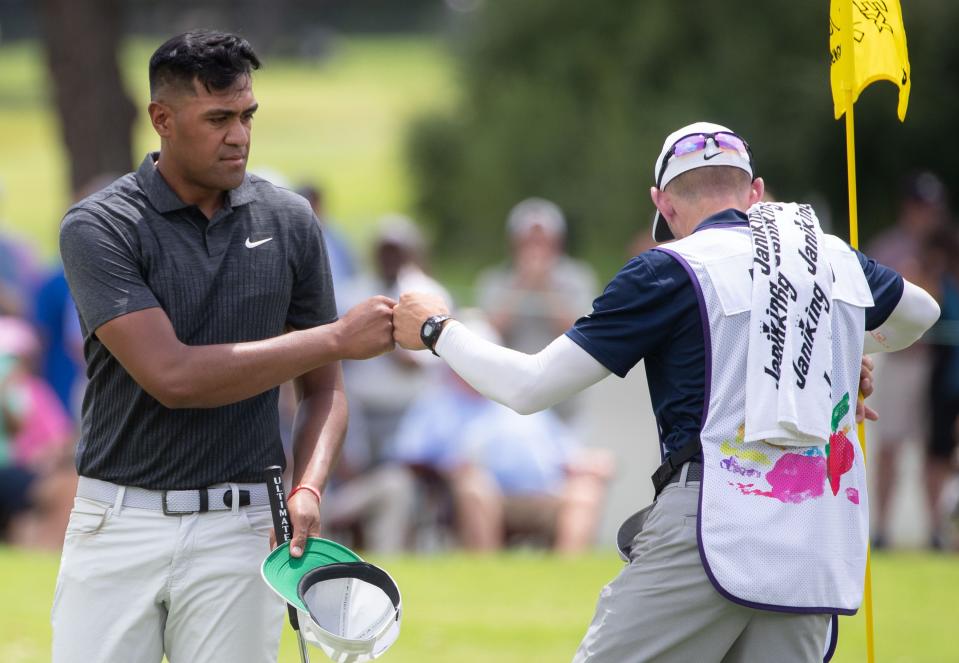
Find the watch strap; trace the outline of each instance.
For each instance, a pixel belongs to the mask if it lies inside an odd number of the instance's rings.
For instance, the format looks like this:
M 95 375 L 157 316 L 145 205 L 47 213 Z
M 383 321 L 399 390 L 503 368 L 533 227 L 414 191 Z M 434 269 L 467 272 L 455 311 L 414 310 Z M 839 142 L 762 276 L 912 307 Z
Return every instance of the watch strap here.
M 424 344 L 434 355 L 438 356 L 435 351 L 435 347 L 443 328 L 443 323 L 453 317 L 447 314 L 435 315 L 428 318 L 421 327 L 420 336 Z

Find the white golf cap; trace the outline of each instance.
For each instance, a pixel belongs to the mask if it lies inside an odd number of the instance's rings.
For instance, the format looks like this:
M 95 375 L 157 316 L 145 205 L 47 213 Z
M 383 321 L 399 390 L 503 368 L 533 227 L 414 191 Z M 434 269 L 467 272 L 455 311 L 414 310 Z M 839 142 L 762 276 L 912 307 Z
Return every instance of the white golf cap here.
M 392 244 L 416 252 L 422 251 L 426 246 L 426 240 L 418 225 L 408 216 L 395 213 L 390 213 L 378 219 L 375 239 L 378 244 Z
M 707 141 L 704 149 L 679 156 L 673 156 L 672 149 L 682 138 L 697 134 L 729 133 L 738 136 L 735 132 L 725 126 L 703 121 L 690 124 L 671 133 L 666 139 L 654 166 L 653 176 L 656 187 L 661 190 L 672 180 L 681 174 L 699 168 L 709 166 L 730 166 L 740 168 L 753 177 L 751 159 L 742 156 L 738 151 L 722 149 L 716 145 L 715 141 Z M 674 235 L 657 209 L 653 222 L 653 237 L 658 243 L 674 239 Z M 664 171 L 663 162 L 669 158 Z
M 559 206 L 552 202 L 542 198 L 532 197 L 519 202 L 510 210 L 507 221 L 507 228 L 511 236 L 523 235 L 537 226 L 551 235 L 566 236 L 566 221 L 563 213 Z
M 263 561 L 261 572 L 268 585 L 296 609 L 300 630 L 307 642 L 323 650 L 330 659 L 338 663 L 361 663 L 375 659 L 388 649 L 398 638 L 402 613 L 400 592 L 395 582 L 385 571 L 364 561 L 350 550 L 334 542 L 317 538 L 308 538 L 302 558 L 290 558 L 287 542 L 277 548 Z

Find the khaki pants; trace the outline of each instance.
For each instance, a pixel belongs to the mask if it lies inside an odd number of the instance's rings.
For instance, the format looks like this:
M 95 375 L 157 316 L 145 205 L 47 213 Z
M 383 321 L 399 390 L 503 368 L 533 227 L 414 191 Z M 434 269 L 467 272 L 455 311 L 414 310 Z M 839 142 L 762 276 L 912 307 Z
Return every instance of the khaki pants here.
M 699 483 L 690 481 L 689 485 L 673 484 L 666 486 L 655 503 L 627 520 L 619 535 L 629 562 L 616 578 L 602 590 L 594 618 L 575 656 L 575 663 L 708 662 L 725 663 L 771 661 L 778 663 L 815 663 L 823 660 L 830 616 L 781 613 L 747 608 L 727 600 L 716 591 L 707 577 L 700 558 L 697 541 Z
M 170 517 L 158 511 L 125 507 L 78 497 L 67 529 L 52 611 L 54 663 L 158 663 L 165 653 L 170 663 L 259 663 L 276 661 L 284 612 L 282 600 L 267 587 L 260 574 L 260 564 L 269 551 L 269 534 L 273 525 L 268 505 Z

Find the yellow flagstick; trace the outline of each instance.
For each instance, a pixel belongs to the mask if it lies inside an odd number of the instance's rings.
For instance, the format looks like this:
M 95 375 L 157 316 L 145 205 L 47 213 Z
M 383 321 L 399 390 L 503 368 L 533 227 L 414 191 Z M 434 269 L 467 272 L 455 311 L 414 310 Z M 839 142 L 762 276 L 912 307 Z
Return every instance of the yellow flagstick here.
M 857 249 L 859 244 L 858 231 L 858 216 L 856 186 L 854 108 L 853 88 L 855 77 L 855 65 L 853 37 L 852 4 L 851 0 L 846 2 L 842 14 L 842 48 L 846 56 L 846 76 L 844 76 L 843 91 L 845 98 L 845 119 L 849 215 L 850 233 L 850 245 Z M 871 555 L 871 545 L 867 539 L 867 554 L 864 583 L 864 601 L 866 629 L 867 663 L 874 663 L 875 657 L 872 601 Z M 865 426 L 863 421 L 858 424 L 857 430 L 865 464 L 867 455 L 866 446 Z
M 911 76 L 903 17 L 899 0 L 884 0 L 880 2 L 855 2 L 851 0 L 830 0 L 830 52 L 832 61 L 830 75 L 836 120 L 845 112 L 846 124 L 850 243 L 854 248 L 858 248 L 858 225 L 855 172 L 855 156 L 854 103 L 860 92 L 874 81 L 885 80 L 899 87 L 898 118 L 904 122 L 911 85 Z M 864 596 L 868 663 L 874 663 L 874 653 L 871 566 L 871 554 L 867 542 L 867 557 L 864 582 Z M 859 423 L 858 432 L 864 460 L 866 456 L 865 424 Z M 855 9 L 857 21 L 852 17 Z
M 845 90 L 847 102 L 846 119 L 846 135 L 850 236 L 850 245 L 854 248 L 858 248 L 858 217 L 856 191 L 854 120 L 852 91 L 851 86 Z M 864 586 L 864 603 L 867 651 L 867 663 L 874 663 L 874 641 L 871 570 L 871 549 L 867 540 L 867 555 Z M 858 422 L 857 430 L 865 464 L 867 453 L 865 426 L 864 422 Z M 863 398 L 860 392 L 859 399 Z

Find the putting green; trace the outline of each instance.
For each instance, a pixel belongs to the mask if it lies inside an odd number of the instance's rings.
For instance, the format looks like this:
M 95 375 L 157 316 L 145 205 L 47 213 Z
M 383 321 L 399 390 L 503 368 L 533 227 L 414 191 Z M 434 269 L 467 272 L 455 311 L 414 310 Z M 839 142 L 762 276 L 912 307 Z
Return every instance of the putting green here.
M 404 614 L 401 638 L 383 659 L 391 663 L 484 663 L 495 659 L 499 663 L 547 663 L 570 660 L 590 618 L 600 589 L 621 567 L 613 551 L 601 551 L 591 555 L 569 559 L 526 553 L 483 556 L 441 555 L 392 559 L 364 556 L 393 575 L 403 594 Z M 959 585 L 959 565 L 955 556 L 908 553 L 876 554 L 873 560 L 877 661 L 939 663 L 957 660 L 953 634 L 955 592 Z M 0 661 L 7 663 L 39 663 L 49 660 L 49 616 L 58 560 L 55 554 L 32 554 L 0 548 Z M 865 637 L 861 615 L 840 619 L 841 641 L 834 662 L 859 663 L 865 660 Z M 284 629 L 280 662 L 298 662 L 295 638 L 289 627 Z M 316 651 L 313 660 L 323 660 Z

